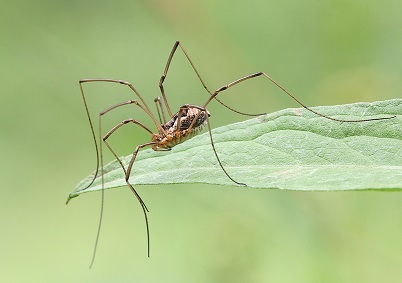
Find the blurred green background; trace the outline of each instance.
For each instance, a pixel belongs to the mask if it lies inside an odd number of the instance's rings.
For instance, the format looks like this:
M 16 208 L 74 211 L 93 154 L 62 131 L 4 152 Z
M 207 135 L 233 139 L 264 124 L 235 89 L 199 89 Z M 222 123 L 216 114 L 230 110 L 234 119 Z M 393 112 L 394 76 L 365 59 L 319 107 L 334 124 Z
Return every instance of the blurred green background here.
M 52 1 L 2 1 L 0 13 L 1 104 L 0 119 L 1 127 L 0 282 L 402 282 L 402 194 L 369 192 L 315 193 L 274 191 L 199 185 L 143 186 L 137 188 L 150 210 L 151 258 L 147 258 L 144 220 L 139 204 L 127 188 L 106 192 L 104 221 L 94 269 L 88 270 L 98 223 L 101 194 L 86 194 L 64 205 L 68 193 L 95 168 L 95 154 L 79 90 L 78 79 L 103 77 L 127 80 L 133 83 L 153 108 L 153 98 L 159 95 L 158 83 L 174 41 L 181 40 L 211 90 L 255 71 L 265 71 L 310 106 L 379 100 L 400 97 L 402 64 L 402 2 L 398 0 L 372 1 L 228 1 L 173 1 Z M 263 79 L 255 79 L 222 94 L 221 99 L 236 109 L 248 112 L 270 112 L 289 107 L 297 107 L 295 103 Z M 201 104 L 207 96 L 183 55 L 178 52 L 173 63 L 165 87 L 173 109 L 184 103 Z M 91 110 L 95 114 L 109 106 L 133 96 L 120 85 L 88 84 L 86 88 Z M 149 141 L 147 133 L 131 127 L 112 139 L 119 155 L 129 154 L 137 144 Z M 226 110 L 216 103 L 210 103 L 211 125 L 215 127 L 246 119 Z M 108 117 L 105 129 L 125 118 L 134 117 L 142 121 L 149 121 L 138 109 L 128 107 Z

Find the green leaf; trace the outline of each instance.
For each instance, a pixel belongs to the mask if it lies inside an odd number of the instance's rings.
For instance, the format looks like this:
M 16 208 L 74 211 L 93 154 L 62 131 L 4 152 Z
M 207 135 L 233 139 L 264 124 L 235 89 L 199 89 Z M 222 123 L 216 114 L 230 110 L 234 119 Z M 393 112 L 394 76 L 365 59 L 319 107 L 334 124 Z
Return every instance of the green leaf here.
M 366 122 L 336 122 L 316 115 L 302 108 L 287 109 L 241 122 L 214 129 L 212 132 L 217 152 L 227 172 L 238 182 L 246 183 L 248 188 L 273 188 L 291 190 L 319 191 L 360 190 L 374 189 L 383 190 L 400 190 L 402 186 L 402 99 L 334 106 L 314 107 L 315 111 L 335 118 L 351 120 L 398 116 L 392 119 Z M 132 185 L 186 183 L 201 183 L 236 186 L 221 170 L 212 150 L 208 131 L 166 152 L 148 150 L 140 151 L 135 162 L 130 179 Z M 119 164 L 115 161 L 104 166 L 104 189 L 126 186 L 123 171 Z M 70 199 L 82 193 L 101 189 L 101 179 L 99 175 L 90 187 L 86 188 L 92 179 L 93 174 L 80 183 L 69 196 Z M 123 158 L 123 162 L 127 165 L 132 155 Z

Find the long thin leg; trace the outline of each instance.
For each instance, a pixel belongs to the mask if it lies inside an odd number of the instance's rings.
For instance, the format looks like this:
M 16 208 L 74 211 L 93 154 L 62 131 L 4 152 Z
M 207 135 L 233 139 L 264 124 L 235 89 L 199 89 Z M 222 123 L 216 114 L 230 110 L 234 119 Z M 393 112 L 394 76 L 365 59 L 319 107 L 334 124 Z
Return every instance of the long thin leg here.
M 83 88 L 83 83 L 88 82 L 93 80 L 80 80 L 79 82 L 81 94 L 83 101 L 85 109 L 90 126 L 92 136 L 95 147 L 96 155 L 96 168 L 93 179 L 91 181 L 84 190 L 90 187 L 98 176 L 99 170 L 100 157 L 99 150 L 101 150 L 101 143 L 99 149 L 92 120 L 90 115 Z M 95 257 L 97 249 L 101 227 L 103 217 L 104 197 L 104 193 L 103 186 L 104 182 L 103 177 L 103 163 L 102 150 L 101 152 L 101 161 L 102 167 L 101 171 L 102 177 L 102 186 L 101 207 L 99 221 L 96 239 L 95 238 L 95 243 L 92 257 L 90 267 L 91 268 L 94 262 Z M 100 134 L 100 126 L 99 128 L 99 136 Z
M 138 102 L 134 100 L 131 100 L 119 103 L 110 107 L 99 114 L 99 140 L 101 140 L 102 134 L 101 135 L 102 125 L 101 121 L 102 116 L 112 110 L 125 105 L 134 104 L 136 105 L 149 115 L 154 121 L 157 126 L 157 128 L 161 127 L 160 125 L 153 116 L 148 107 L 145 103 L 141 96 L 132 85 L 131 83 L 125 82 L 120 80 L 104 79 L 85 79 L 79 81 L 81 93 L 90 127 L 95 147 L 97 164 L 96 165 L 96 170 L 93 178 L 87 188 L 90 187 L 96 178 L 99 172 L 99 163 L 101 163 L 102 192 L 101 205 L 101 209 L 97 234 L 92 258 L 90 268 L 92 267 L 95 258 L 101 227 L 103 217 L 104 197 L 104 188 L 103 190 L 104 183 L 103 164 L 102 143 L 100 143 L 98 148 L 97 140 L 95 134 L 94 128 L 87 104 L 85 95 L 83 89 L 83 84 L 89 82 L 106 82 L 117 83 L 129 86 L 132 90 L 140 99 L 144 104 L 143 106 Z M 139 196 L 134 190 L 135 194 L 141 205 L 144 211 L 147 210 L 146 205 Z M 145 215 L 147 231 L 148 245 L 148 257 L 149 255 L 149 233 L 147 216 Z M 136 125 L 139 125 L 146 130 L 152 135 L 152 131 L 144 125 L 137 121 Z M 125 172 L 124 165 L 122 167 Z
M 102 139 L 105 144 L 112 153 L 122 168 L 125 174 L 125 175 L 129 175 L 131 170 L 131 167 L 129 168 L 130 170 L 126 170 L 121 160 L 117 155 L 110 145 L 107 141 L 108 138 L 118 129 L 124 125 L 125 125 L 129 123 L 133 123 L 141 127 L 147 131 L 152 134 L 152 133 L 149 128 L 148 129 L 145 125 L 138 121 L 134 119 L 131 118 L 129 119 L 124 120 L 115 126 L 110 130 L 106 133 L 106 134 Z M 145 204 L 140 197 L 134 190 L 134 193 L 141 204 L 148 211 Z M 153 141 L 152 143 L 148 143 L 151 144 L 155 144 Z
M 98 175 L 99 171 L 100 155 L 99 149 L 97 141 L 93 124 L 87 103 L 83 88 L 83 83 L 96 82 L 107 82 L 121 84 L 128 86 L 136 95 L 138 97 L 139 97 L 143 104 L 143 106 L 134 100 L 128 104 L 134 103 L 146 112 L 153 120 L 158 130 L 164 132 L 164 130 L 159 123 L 155 118 L 149 108 L 146 104 L 142 97 L 139 93 L 134 87 L 131 83 L 120 80 L 110 79 L 83 79 L 79 81 L 81 94 L 87 116 L 90 126 L 92 136 L 95 147 L 96 157 L 96 170 L 93 178 L 86 188 L 89 188 L 93 183 Z M 115 108 L 116 108 L 126 104 L 124 102 L 122 105 L 118 104 L 109 108 L 109 109 L 102 112 L 106 113 Z
M 199 109 L 205 111 L 208 104 L 221 92 L 225 90 L 246 80 L 253 78 L 258 77 L 262 75 L 266 77 L 289 96 L 304 108 L 313 113 L 319 116 L 332 120 L 340 122 L 360 122 L 382 120 L 394 118 L 397 116 L 384 117 L 380 118 L 363 119 L 357 120 L 346 120 L 334 118 L 320 113 L 310 108 L 305 105 L 294 96 L 265 73 L 263 72 L 258 72 L 241 78 L 234 81 L 217 89 L 209 98 L 204 104 L 203 107 L 192 105 L 186 105 L 187 107 L 191 106 Z M 210 135 L 211 143 L 212 147 L 220 166 L 227 176 L 234 182 L 241 185 L 246 185 L 236 181 L 227 173 L 222 164 L 216 152 L 212 136 L 208 114 L 207 116 L 207 121 Z M 200 112 L 198 116 L 194 117 L 192 122 L 188 128 L 190 131 L 194 125 L 194 124 L 198 117 L 202 113 Z
M 121 166 L 125 174 L 125 181 L 140 203 L 143 210 L 145 220 L 146 224 L 147 238 L 147 243 L 148 258 L 150 255 L 150 245 L 149 226 L 147 214 L 149 211 L 141 198 L 129 181 L 130 177 L 131 170 L 139 150 L 144 147 L 151 146 L 155 144 L 155 142 L 144 143 L 144 144 L 137 146 L 133 153 L 133 155 L 126 170 L 121 159 L 117 155 L 116 153 L 107 141 L 108 138 L 117 130 L 124 125 L 131 123 L 138 125 L 144 129 L 148 131 L 150 130 L 140 122 L 134 119 L 126 119 L 112 128 L 102 139 L 105 144 L 114 156 Z
M 99 240 L 103 216 L 104 198 L 104 184 L 103 163 L 103 158 L 102 143 L 100 143 L 100 148 L 101 170 L 102 193 L 101 204 L 101 208 L 98 229 L 94 247 L 94 249 L 90 267 L 91 268 L 94 262 L 96 255 L 97 248 Z M 113 154 L 120 164 L 126 176 L 127 174 L 126 170 L 124 166 L 121 161 L 117 156 L 110 146 L 105 140 L 116 130 L 121 126 L 130 122 L 132 122 L 140 126 L 147 131 L 152 134 L 152 131 L 140 122 L 133 119 L 128 119 L 123 121 L 119 124 L 112 128 L 105 136 L 102 140 L 103 140 L 109 149 Z M 111 107 L 104 111 L 99 114 L 99 133 L 101 136 L 101 117 L 108 112 L 120 106 L 130 104 L 136 101 L 128 101 L 116 105 Z M 134 193 L 141 205 L 144 210 L 149 211 L 141 198 L 135 190 L 130 185 L 130 188 Z M 147 215 L 145 215 L 147 231 L 148 245 L 149 246 L 149 235 L 148 222 Z M 149 247 L 148 248 L 148 257 L 149 255 Z
M 204 88 L 212 97 L 214 93 L 210 91 L 208 87 L 206 85 L 197 69 L 192 61 L 190 57 L 182 45 L 179 41 L 176 41 L 169 56 L 163 73 L 160 79 L 159 85 L 162 96 L 163 99 L 170 117 L 172 117 L 172 113 L 168 104 L 164 89 L 163 84 L 168 72 L 171 62 L 176 51 L 179 46 L 180 48 L 186 57 L 193 69 Z M 234 112 L 235 112 L 242 115 L 251 116 L 258 116 L 262 115 L 267 113 L 265 113 L 253 114 L 241 112 L 235 109 L 230 107 L 224 103 L 215 96 L 214 95 L 214 99 L 218 101 L 220 104 Z
M 102 124 L 102 117 L 107 113 L 119 107 L 126 105 L 134 104 L 138 106 L 142 109 L 144 109 L 144 108 L 138 101 L 134 100 L 130 100 L 128 101 L 122 102 L 112 106 L 101 112 L 100 111 L 99 118 L 99 139 L 103 138 L 103 140 L 107 145 L 106 140 L 112 133 L 122 126 L 126 124 L 131 122 L 142 127 L 143 129 L 147 131 L 152 135 L 153 133 L 150 129 L 140 122 L 134 119 L 127 119 L 123 121 L 115 126 L 102 138 L 102 132 L 101 134 Z M 103 171 L 103 160 L 102 147 L 102 143 L 100 143 L 101 160 L 102 180 L 102 189 L 103 187 L 104 182 Z M 115 155 L 116 159 L 119 161 L 121 166 L 125 173 L 126 173 L 124 166 L 121 162 L 119 158 Z M 138 199 L 142 205 L 146 208 L 145 203 L 142 202 L 141 198 L 136 194 Z M 114 151 L 109 148 L 112 152 L 114 155 Z
M 89 111 L 82 85 L 85 81 L 81 81 L 79 82 L 81 94 L 83 101 L 85 109 L 90 126 L 92 136 L 95 147 L 96 155 L 96 168 L 95 173 L 93 178 L 89 184 L 85 189 L 89 188 L 92 185 L 96 178 L 98 174 L 99 168 L 99 151 L 96 137 L 94 128 L 91 117 Z
M 308 107 L 304 104 L 288 91 L 264 72 L 258 72 L 241 78 L 234 81 L 217 89 L 213 94 L 204 104 L 204 108 L 221 92 L 228 89 L 233 86 L 238 84 L 246 80 L 261 76 L 261 75 L 267 78 L 268 79 L 284 92 L 300 105 L 307 110 L 319 116 L 332 120 L 340 122 L 360 122 L 380 120 L 395 118 L 396 116 L 385 117 L 379 118 L 366 119 L 354 120 L 346 120 L 334 118 L 320 113 Z
M 223 171 L 227 176 L 228 178 L 238 185 L 247 186 L 246 184 L 239 182 L 238 182 L 231 177 L 224 167 L 216 151 L 213 139 L 212 134 L 210 123 L 208 114 L 207 116 L 206 114 L 206 119 L 209 133 L 210 137 L 210 140 L 213 151 L 220 166 Z M 186 104 L 186 105 L 181 106 L 179 112 L 177 121 L 178 119 L 177 129 L 180 129 L 180 120 L 181 114 L 185 108 L 195 108 L 200 110 L 204 112 L 204 113 L 208 113 L 207 109 L 204 107 L 199 106 L 195 105 Z M 198 118 L 198 116 L 195 116 L 187 129 L 188 130 L 190 131 L 193 127 L 195 123 L 195 122 Z
M 244 183 L 238 182 L 231 177 L 227 172 L 222 164 L 215 148 L 215 147 L 212 135 L 211 128 L 208 115 L 206 115 L 207 119 L 208 130 L 210 135 L 210 139 L 213 150 L 216 157 L 220 166 L 229 179 L 233 181 L 235 183 L 239 185 L 246 186 L 248 186 Z
M 130 82 L 122 81 L 124 80 L 110 79 L 84 79 L 79 81 L 82 91 L 82 85 L 83 83 L 94 82 L 106 82 L 120 84 L 127 86 L 131 89 L 140 100 L 142 102 L 138 106 L 141 108 L 150 116 L 158 130 L 164 132 L 164 130 L 161 126 L 157 119 L 155 117 L 146 103 L 140 94 Z M 87 111 L 87 112 L 89 116 L 89 111 Z M 85 102 L 85 97 L 84 100 Z
M 158 97 L 154 99 L 154 100 L 156 107 L 160 123 L 166 124 L 167 123 L 166 116 L 164 111 L 163 106 L 161 99 L 162 98 L 158 96 Z

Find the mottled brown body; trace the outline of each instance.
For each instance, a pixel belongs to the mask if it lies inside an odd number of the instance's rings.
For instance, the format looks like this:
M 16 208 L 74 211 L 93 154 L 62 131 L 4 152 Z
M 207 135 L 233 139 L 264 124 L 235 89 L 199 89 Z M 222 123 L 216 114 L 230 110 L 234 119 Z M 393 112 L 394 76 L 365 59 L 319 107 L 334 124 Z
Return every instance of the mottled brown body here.
M 161 125 L 163 130 L 159 130 L 158 134 L 153 134 L 152 138 L 152 142 L 156 142 L 152 146 L 153 150 L 164 149 L 168 150 L 177 145 L 186 141 L 200 133 L 203 129 L 207 123 L 207 115 L 210 116 L 209 112 L 206 110 L 202 110 L 193 106 L 184 105 L 180 109 L 166 124 Z

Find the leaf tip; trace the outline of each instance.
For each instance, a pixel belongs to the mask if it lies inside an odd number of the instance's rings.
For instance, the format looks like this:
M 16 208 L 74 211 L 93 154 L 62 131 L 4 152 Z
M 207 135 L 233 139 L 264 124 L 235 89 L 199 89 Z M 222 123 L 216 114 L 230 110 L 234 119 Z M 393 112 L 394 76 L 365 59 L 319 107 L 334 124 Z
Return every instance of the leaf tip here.
M 69 201 L 74 198 L 78 196 L 78 194 L 74 194 L 72 193 L 70 194 L 69 194 L 65 204 L 68 205 Z

